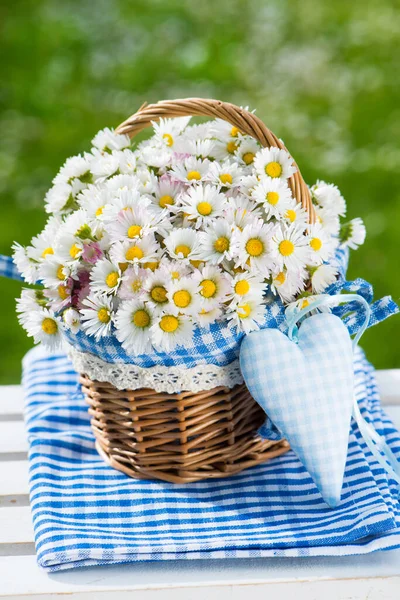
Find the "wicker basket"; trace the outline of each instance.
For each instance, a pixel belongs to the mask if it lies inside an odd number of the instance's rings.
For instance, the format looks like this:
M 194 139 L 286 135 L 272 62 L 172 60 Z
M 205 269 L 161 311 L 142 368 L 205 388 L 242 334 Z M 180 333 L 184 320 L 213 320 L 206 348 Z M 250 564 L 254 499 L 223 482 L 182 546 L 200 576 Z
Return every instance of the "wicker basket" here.
M 262 441 L 256 432 L 265 419 L 265 414 L 251 396 L 243 383 L 232 388 L 220 387 L 199 393 L 185 392 L 176 394 L 160 393 L 150 389 L 128 390 L 119 390 L 111 384 L 91 380 L 83 373 L 80 380 L 88 402 L 92 428 L 96 439 L 96 447 L 103 458 L 113 467 L 132 477 L 142 479 L 157 479 L 175 483 L 186 483 L 204 479 L 226 477 L 280 455 L 290 449 L 287 441 Z M 224 119 L 242 132 L 254 137 L 265 147 L 285 148 L 282 142 L 254 114 L 234 105 L 214 100 L 198 99 L 187 99 L 161 102 L 153 105 L 144 105 L 133 115 L 118 127 L 117 133 L 127 134 L 132 137 L 162 117 L 201 116 Z M 298 170 L 289 180 L 292 193 L 308 212 L 310 222 L 314 222 L 314 212 L 308 188 Z

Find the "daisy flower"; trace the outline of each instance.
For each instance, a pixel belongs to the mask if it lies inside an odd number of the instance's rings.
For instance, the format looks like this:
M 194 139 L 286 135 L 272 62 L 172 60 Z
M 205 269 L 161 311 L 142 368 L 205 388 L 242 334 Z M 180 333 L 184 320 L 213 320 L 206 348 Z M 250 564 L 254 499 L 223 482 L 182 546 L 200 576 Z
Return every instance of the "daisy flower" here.
M 117 173 L 119 169 L 119 155 L 118 151 L 113 151 L 110 153 L 96 153 L 94 157 L 93 161 L 91 165 L 91 170 L 96 179 L 104 177 L 111 177 Z
M 157 224 L 161 218 L 160 213 L 157 217 L 155 213 L 150 211 L 148 207 L 138 204 L 132 207 L 121 211 L 117 214 L 115 220 L 110 222 L 109 229 L 111 242 L 127 240 L 131 240 L 143 237 L 147 235 L 151 232 L 155 233 L 157 230 Z
M 317 223 L 309 226 L 308 234 L 307 238 L 310 251 L 309 253 L 310 259 L 310 264 L 314 265 L 318 265 L 329 260 L 335 252 L 335 241 L 322 227 L 319 223 Z
M 110 257 L 113 262 L 117 264 L 121 263 L 144 264 L 158 259 L 159 246 L 153 235 L 150 234 L 143 238 L 139 238 L 132 240 L 119 241 L 113 244 L 110 250 Z
M 136 176 L 139 181 L 139 192 L 142 194 L 150 194 L 154 193 L 154 191 L 157 185 L 157 177 L 152 171 L 147 168 L 143 168 L 136 171 Z
M 94 240 L 93 222 L 89 217 L 87 213 L 84 209 L 79 209 L 67 217 L 62 227 L 62 231 L 82 240 Z
M 278 268 L 281 272 L 285 266 L 288 270 L 297 271 L 305 267 L 310 257 L 310 253 L 307 238 L 304 234 L 304 230 L 293 224 L 289 228 L 283 227 L 278 227 L 275 232 L 274 236 L 272 240 L 272 245 L 274 253 L 274 258 Z
M 189 220 L 196 220 L 196 228 L 209 223 L 214 219 L 222 214 L 223 205 L 226 200 L 224 195 L 220 193 L 218 188 L 210 185 L 199 185 L 189 189 L 187 193 L 180 194 L 179 203 L 179 209 L 183 211 Z
M 118 174 L 106 180 L 103 184 L 107 190 L 113 196 L 117 196 L 121 191 L 126 190 L 131 190 L 139 193 L 142 184 L 138 177 L 132 174 Z
M 205 265 L 202 269 L 197 271 L 194 275 L 195 280 L 199 286 L 199 292 L 203 306 L 207 310 L 213 306 L 224 302 L 230 290 L 230 285 L 227 274 L 225 276 L 219 267 L 210 265 Z
M 208 180 L 215 185 L 225 188 L 231 188 L 238 187 L 241 183 L 241 179 L 243 175 L 243 171 L 235 162 L 226 161 L 221 164 L 217 162 L 213 162 L 210 167 L 207 177 Z
M 204 159 L 209 158 L 214 159 L 215 155 L 215 141 L 210 139 L 188 139 L 180 138 L 177 142 L 175 150 L 177 153 L 186 154 L 190 154 L 198 158 Z
M 295 271 L 289 271 L 284 268 L 273 275 L 270 287 L 273 293 L 279 295 L 283 302 L 289 302 L 293 301 L 298 293 L 304 290 L 306 278 L 309 276 L 306 270 L 302 268 Z
M 311 279 L 312 291 L 317 294 L 323 293 L 326 288 L 330 285 L 335 282 L 337 278 L 338 272 L 336 268 L 330 265 L 326 264 L 322 264 L 311 270 Z
M 70 275 L 71 271 L 69 267 L 64 263 L 60 261 L 58 257 L 54 256 L 50 256 L 47 260 L 40 265 L 38 274 L 39 278 L 46 287 L 51 288 L 58 288 L 59 285 L 67 280 Z
M 299 228 L 303 227 L 305 229 L 308 223 L 308 214 L 306 210 L 302 207 L 301 203 L 297 203 L 293 199 L 289 206 L 284 215 L 284 219 L 289 225 L 295 223 Z
M 72 297 L 73 281 L 71 277 L 64 282 L 60 283 L 57 287 L 48 289 L 46 290 L 46 294 L 50 300 L 52 308 L 54 312 L 59 313 L 63 309 L 70 305 L 72 301 Z
M 53 180 L 53 184 L 71 184 L 76 179 L 80 180 L 83 184 L 92 183 L 93 177 L 91 170 L 93 157 L 89 155 L 84 156 L 79 155 L 68 158 L 56 176 Z
M 44 296 L 44 290 L 23 288 L 21 292 L 21 296 L 17 299 L 16 304 L 17 305 L 16 310 L 18 314 L 18 320 L 21 325 L 25 327 L 25 325 L 30 319 L 33 312 L 37 311 L 39 307 L 46 308 L 48 305 L 48 299 Z
M 122 134 L 116 134 L 112 129 L 106 128 L 97 133 L 95 137 L 92 140 L 91 144 L 101 152 L 109 153 L 115 150 L 122 150 L 130 147 L 131 141 L 128 135 Z
M 67 233 L 63 233 L 64 229 L 63 228 L 55 241 L 55 253 L 62 263 L 68 265 L 72 268 L 77 265 L 82 255 L 84 245 L 82 241 L 77 239 L 74 235 Z
M 228 122 L 224 120 L 220 119 L 215 119 L 210 125 L 210 134 L 219 140 L 223 141 L 228 142 L 232 140 L 237 140 L 241 133 L 239 129 Z
M 190 315 L 193 315 L 200 311 L 201 306 L 199 293 L 200 289 L 198 282 L 190 277 L 183 277 L 169 284 L 167 296 L 170 303 L 171 312 Z
M 82 309 L 80 310 L 82 321 L 82 326 L 89 336 L 94 336 L 97 341 L 104 336 L 110 335 L 111 331 L 113 317 L 112 308 L 112 297 L 105 294 L 98 296 L 92 294 L 82 301 Z
M 54 254 L 54 247 L 53 249 L 54 240 L 58 232 L 61 225 L 61 221 L 57 216 L 49 218 L 43 231 L 39 235 L 34 237 L 31 242 L 31 246 L 27 247 L 27 252 L 30 258 L 38 262 L 45 260 L 49 256 Z
M 158 122 L 152 122 L 154 130 L 154 139 L 156 143 L 170 149 L 175 149 L 175 143 L 177 138 L 187 126 L 192 118 L 190 117 L 180 117 L 168 119 L 160 118 Z
M 102 221 L 106 224 L 114 222 L 118 215 L 126 211 L 137 208 L 139 206 L 142 208 L 147 208 L 151 203 L 149 198 L 141 196 L 137 189 L 131 189 L 125 188 L 117 191 L 111 201 L 106 205 L 104 207 L 102 214 Z
M 173 281 L 179 279 L 184 276 L 189 274 L 189 266 L 183 263 L 178 261 L 164 260 L 160 266 L 160 270 L 166 277 L 168 282 Z
M 176 164 L 169 173 L 172 178 L 186 184 L 195 184 L 206 179 L 210 165 L 210 161 L 206 159 L 204 160 L 198 159 L 194 157 L 190 157 L 181 162 Z
M 65 183 L 58 183 L 51 188 L 46 194 L 45 199 L 45 209 L 47 213 L 62 214 L 70 212 L 78 207 L 76 197 L 83 188 L 84 186 L 80 181 L 75 180 L 72 185 Z
M 274 147 L 264 148 L 258 151 L 254 159 L 254 167 L 257 173 L 261 176 L 267 176 L 273 179 L 281 178 L 282 179 L 287 179 L 293 175 L 297 170 L 293 164 L 293 160 L 287 151 Z
M 63 312 L 62 317 L 65 327 L 71 331 L 74 334 L 78 333 L 81 327 L 81 319 L 80 315 L 78 311 L 71 307 L 72 308 L 68 308 Z
M 163 269 L 157 269 L 154 273 L 146 277 L 144 287 L 145 299 L 155 312 L 159 313 L 160 311 L 165 309 L 168 305 L 169 300 L 167 295 L 168 291 L 168 287 L 170 283 L 170 279 Z
M 150 329 L 154 321 L 154 317 L 150 307 L 140 300 L 133 299 L 123 302 L 118 309 L 115 317 L 116 337 L 121 342 L 123 347 L 129 354 L 138 355 L 151 352 Z
M 254 330 L 258 330 L 265 321 L 265 305 L 260 303 L 259 301 L 253 298 L 247 298 L 243 301 L 238 303 L 233 302 L 230 306 L 226 316 L 230 328 L 236 327 L 238 331 L 242 331 L 247 334 Z
M 112 195 L 109 190 L 101 187 L 95 184 L 89 186 L 85 189 L 81 191 L 78 197 L 78 201 L 80 206 L 86 213 L 90 221 L 102 220 L 104 208 L 112 201 Z
M 271 245 L 272 239 L 277 228 L 271 224 L 266 224 L 260 219 L 253 223 L 245 226 L 243 231 L 236 230 L 233 237 L 234 254 L 236 261 L 235 267 L 244 267 L 248 265 L 252 271 L 254 269 L 266 276 L 275 265 L 271 252 Z
M 230 285 L 230 289 L 228 297 L 229 300 L 241 301 L 245 298 L 252 297 L 257 298 L 260 302 L 267 288 L 267 285 L 262 276 L 253 274 L 247 270 L 236 274 L 231 281 Z
M 174 181 L 167 175 L 163 175 L 158 181 L 155 187 L 154 192 L 154 202 L 155 206 L 162 210 L 167 209 L 175 205 L 177 196 L 182 191 L 182 186 L 178 183 Z
M 225 260 L 231 260 L 232 229 L 231 225 L 223 219 L 217 219 L 213 225 L 200 233 L 200 247 L 198 253 L 198 258 L 211 263 L 209 264 L 218 264 Z
M 356 218 L 344 224 L 340 227 L 340 232 L 339 236 L 341 245 L 355 250 L 364 243 L 366 235 L 366 231 L 365 226 L 361 218 Z
M 121 285 L 119 290 L 118 295 L 121 299 L 127 300 L 136 298 L 137 299 L 141 297 L 144 293 L 144 286 L 146 279 L 148 275 L 146 270 L 142 268 L 137 268 L 136 266 L 132 266 L 127 268 L 123 274 Z
M 17 243 L 14 243 L 12 247 L 13 253 L 13 261 L 17 268 L 19 272 L 27 283 L 33 284 L 37 282 L 38 278 L 38 271 L 39 263 L 28 255 L 28 249 L 24 247 Z
M 237 228 L 241 230 L 247 225 L 252 224 L 262 216 L 261 209 L 251 200 L 240 195 L 238 196 L 229 198 L 228 202 L 225 206 L 224 217 L 233 229 Z
M 114 294 L 117 292 L 121 279 L 121 272 L 118 266 L 114 265 L 112 262 L 105 258 L 98 261 L 90 273 L 90 283 L 91 289 L 94 293 L 99 294 L 105 293 L 108 294 Z
M 200 312 L 196 316 L 196 320 L 199 326 L 207 329 L 214 323 L 222 317 L 223 313 L 221 308 L 217 306 L 212 307 L 203 307 Z
M 260 150 L 260 146 L 257 141 L 250 137 L 247 136 L 241 140 L 235 152 L 235 156 L 238 160 L 240 165 L 247 167 L 249 167 L 253 165 L 256 155 Z
M 136 169 L 137 165 L 137 158 L 134 152 L 129 149 L 125 149 L 119 153 L 119 172 L 122 174 L 133 174 Z
M 252 198 L 255 202 L 262 204 L 267 219 L 274 217 L 277 219 L 281 219 L 292 205 L 293 200 L 290 188 L 288 186 L 286 181 L 279 179 L 273 179 L 269 177 L 263 177 L 259 183 L 257 184 L 252 193 Z
M 180 228 L 178 229 L 174 229 L 164 240 L 165 245 L 170 256 L 174 259 L 179 260 L 183 260 L 187 262 L 192 259 L 196 260 L 199 248 L 199 235 L 195 230 L 187 228 Z
M 323 181 L 318 180 L 316 184 L 311 189 L 313 197 L 320 206 L 325 207 L 329 207 L 331 211 L 338 215 L 343 216 L 346 214 L 346 202 L 336 185 L 327 183 Z
M 62 337 L 63 325 L 61 319 L 55 316 L 53 312 L 45 308 L 40 308 L 33 311 L 29 319 L 25 324 L 25 327 L 29 337 L 33 337 L 35 343 L 42 343 L 47 348 L 51 350 L 57 350 L 60 346 L 62 342 Z
M 183 346 L 190 343 L 192 338 L 193 326 L 191 320 L 185 315 L 169 313 L 165 313 L 158 316 L 151 328 L 151 338 L 153 346 L 159 351 L 170 352 L 178 345 Z
M 316 221 L 322 226 L 325 231 L 331 235 L 335 236 L 339 236 L 340 226 L 340 217 L 333 211 L 329 205 L 322 207 L 318 205 L 314 205 L 316 216 Z

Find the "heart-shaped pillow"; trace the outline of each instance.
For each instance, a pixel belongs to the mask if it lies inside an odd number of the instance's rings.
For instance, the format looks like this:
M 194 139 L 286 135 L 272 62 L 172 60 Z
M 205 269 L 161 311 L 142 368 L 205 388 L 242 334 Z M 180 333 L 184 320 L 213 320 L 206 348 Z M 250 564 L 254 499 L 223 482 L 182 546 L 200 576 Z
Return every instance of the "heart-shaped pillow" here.
M 339 318 L 330 313 L 320 313 L 305 319 L 299 330 L 297 344 L 277 329 L 266 329 L 250 333 L 242 342 L 240 353 L 240 365 L 245 382 L 250 392 L 289 443 L 313 479 L 326 503 L 333 508 L 340 500 L 347 454 L 353 399 L 354 374 L 353 369 L 352 342 L 347 329 Z

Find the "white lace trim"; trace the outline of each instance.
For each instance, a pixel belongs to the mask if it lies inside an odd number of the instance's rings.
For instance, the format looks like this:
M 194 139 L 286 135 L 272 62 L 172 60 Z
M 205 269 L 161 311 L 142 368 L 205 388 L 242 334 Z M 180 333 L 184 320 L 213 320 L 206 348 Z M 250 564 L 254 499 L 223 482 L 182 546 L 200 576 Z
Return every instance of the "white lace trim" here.
M 156 367 L 145 368 L 130 364 L 120 363 L 108 363 L 90 353 L 83 353 L 68 345 L 68 354 L 73 363 L 75 370 L 80 373 L 85 373 L 90 379 L 102 382 L 107 381 L 120 390 L 125 389 L 133 390 L 143 388 L 151 388 L 157 392 L 178 393 L 183 391 L 198 392 L 212 389 L 219 386 L 233 387 L 237 384 L 244 383 L 240 368 L 238 359 L 225 366 L 220 366 L 208 364 L 196 366 L 192 368 L 155 366 Z

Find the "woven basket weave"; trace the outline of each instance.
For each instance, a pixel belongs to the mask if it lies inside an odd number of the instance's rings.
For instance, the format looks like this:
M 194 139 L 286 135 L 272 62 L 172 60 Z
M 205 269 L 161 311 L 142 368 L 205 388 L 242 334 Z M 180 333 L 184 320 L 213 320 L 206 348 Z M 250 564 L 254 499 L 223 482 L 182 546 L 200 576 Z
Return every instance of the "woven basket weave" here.
M 134 478 L 163 480 L 174 483 L 185 483 L 211 478 L 225 477 L 239 472 L 246 468 L 262 463 L 287 451 L 289 447 L 287 441 L 263 441 L 256 433 L 265 419 L 265 414 L 251 396 L 244 383 L 231 388 L 219 387 L 199 393 L 185 392 L 174 394 L 158 393 L 151 389 L 119 390 L 110 383 L 93 381 L 83 373 L 80 380 L 88 402 L 92 428 L 96 439 L 96 447 L 103 458 L 113 467 Z M 116 132 L 132 137 L 161 118 L 170 118 L 184 116 L 203 116 L 223 119 L 260 142 L 262 146 L 284 148 L 283 144 L 264 124 L 256 115 L 229 103 L 206 99 L 184 99 L 145 105 L 117 128 Z M 310 222 L 314 222 L 315 215 L 308 188 L 298 170 L 288 181 L 293 195 L 308 212 Z

